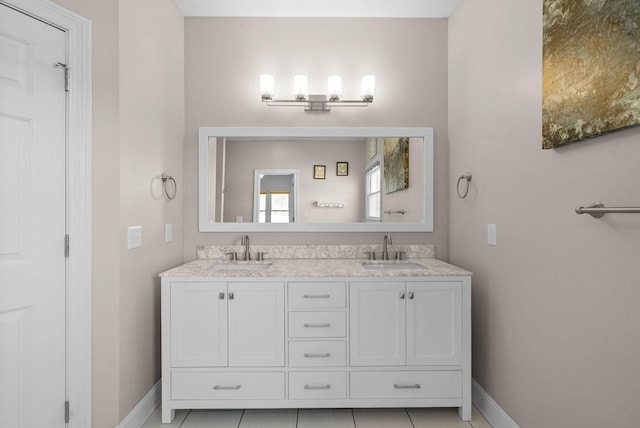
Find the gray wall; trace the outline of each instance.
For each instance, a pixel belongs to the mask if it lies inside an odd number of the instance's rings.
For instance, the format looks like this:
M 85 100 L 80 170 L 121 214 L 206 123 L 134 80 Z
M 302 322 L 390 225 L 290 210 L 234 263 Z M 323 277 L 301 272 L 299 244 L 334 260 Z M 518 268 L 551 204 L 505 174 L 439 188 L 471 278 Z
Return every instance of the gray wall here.
M 236 215 L 242 215 L 245 222 L 252 222 L 253 213 L 254 169 L 298 169 L 299 212 L 297 222 L 308 223 L 333 222 L 355 222 L 364 220 L 364 159 L 362 155 L 365 145 L 364 141 L 273 141 L 263 142 L 253 141 L 245 142 L 236 141 L 227 143 L 226 155 L 227 161 L 225 188 L 225 222 L 233 222 Z M 336 202 L 345 202 L 347 207 L 339 209 L 318 208 L 313 201 Z M 349 161 L 350 176 L 336 176 L 336 161 Z M 326 166 L 326 179 L 313 179 L 313 169 L 316 164 Z
M 122 420 L 154 385 L 160 376 L 159 293 L 158 273 L 180 263 L 183 257 L 182 230 L 183 219 L 182 180 L 184 129 L 184 20 L 172 0 L 144 0 L 133 2 L 122 0 L 54 0 L 60 5 L 92 21 L 92 183 L 93 203 L 92 257 L 92 427 L 113 428 Z M 165 171 L 175 176 L 179 186 L 177 198 L 170 203 L 158 196 L 158 175 Z M 143 230 L 143 248 L 126 250 L 126 226 L 141 225 Z M 174 225 L 174 242 L 164 244 L 164 226 L 167 222 Z
M 589 428 L 637 426 L 640 419 L 640 371 L 637 366 L 640 359 L 640 313 L 637 306 L 640 299 L 640 216 L 608 214 L 600 220 L 574 214 L 574 207 L 600 201 L 610 205 L 639 205 L 640 199 L 639 183 L 640 129 L 632 129 L 554 150 L 541 151 L 542 35 L 542 0 L 489 0 L 485 1 L 461 0 L 449 23 L 449 88 L 450 186 L 454 191 L 457 177 L 470 170 L 474 175 L 468 199 L 450 198 L 450 261 L 473 271 L 473 376 L 522 428 L 576 427 Z M 487 223 L 497 223 L 497 247 L 487 246 Z
M 305 126 L 314 127 L 369 126 L 394 126 L 433 127 L 435 134 L 435 216 L 433 233 L 394 233 L 394 243 L 435 243 L 437 256 L 446 259 L 448 255 L 448 192 L 447 79 L 447 19 L 225 18 L 185 18 L 186 140 L 184 164 L 185 230 L 184 252 L 186 261 L 195 258 L 195 246 L 206 244 L 239 243 L 240 234 L 216 233 L 198 233 L 197 228 L 197 129 L 201 126 Z M 377 94 L 373 104 L 366 108 L 336 108 L 328 114 L 305 113 L 302 108 L 267 107 L 260 102 L 258 81 L 260 73 L 271 72 L 275 77 L 277 94 L 290 95 L 294 73 L 308 73 L 310 93 L 324 93 L 328 74 L 338 72 L 342 73 L 345 98 L 359 96 L 359 79 L 363 73 L 376 74 Z M 382 243 L 382 233 L 285 233 L 275 234 L 259 233 L 252 237 L 252 243 L 260 244 L 279 243 Z

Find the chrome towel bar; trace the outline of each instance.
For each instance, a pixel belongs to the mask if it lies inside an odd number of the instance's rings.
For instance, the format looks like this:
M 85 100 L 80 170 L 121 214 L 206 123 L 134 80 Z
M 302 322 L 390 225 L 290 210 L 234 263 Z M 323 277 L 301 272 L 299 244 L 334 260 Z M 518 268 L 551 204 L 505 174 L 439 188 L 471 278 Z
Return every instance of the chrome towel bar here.
M 589 214 L 595 218 L 601 218 L 606 213 L 640 213 L 640 207 L 606 207 L 601 203 L 595 203 L 584 208 L 581 206 L 576 208 L 576 214 Z

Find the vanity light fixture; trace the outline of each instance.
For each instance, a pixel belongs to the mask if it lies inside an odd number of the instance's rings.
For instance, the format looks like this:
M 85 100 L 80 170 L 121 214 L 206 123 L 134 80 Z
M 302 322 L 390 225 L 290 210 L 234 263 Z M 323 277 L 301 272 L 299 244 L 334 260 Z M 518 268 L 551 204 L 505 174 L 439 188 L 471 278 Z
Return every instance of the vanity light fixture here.
M 305 111 L 330 111 L 332 107 L 365 107 L 372 103 L 375 93 L 375 76 L 371 75 L 366 75 L 362 77 L 361 83 L 360 100 L 342 100 L 342 80 L 340 75 L 329 75 L 328 80 L 327 95 L 308 95 L 308 80 L 306 75 L 299 74 L 294 76 L 293 91 L 293 99 L 275 99 L 275 89 L 273 76 L 268 74 L 262 74 L 260 77 L 260 87 L 261 99 L 269 106 L 301 106 L 305 108 Z

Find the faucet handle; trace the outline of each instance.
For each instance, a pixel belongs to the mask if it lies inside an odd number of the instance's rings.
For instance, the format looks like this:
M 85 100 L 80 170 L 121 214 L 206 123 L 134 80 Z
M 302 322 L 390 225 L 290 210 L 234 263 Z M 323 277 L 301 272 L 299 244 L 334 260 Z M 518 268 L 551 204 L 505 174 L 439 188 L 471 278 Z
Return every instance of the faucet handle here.
M 265 251 L 260 251 L 256 253 L 257 262 L 258 261 L 264 261 L 264 254 L 268 253 Z
M 375 251 L 366 251 L 365 254 L 367 255 L 367 259 L 370 260 L 376 260 L 376 256 Z
M 233 251 L 234 252 L 224 253 L 229 256 L 231 261 L 238 261 L 237 252 Z
M 406 255 L 406 252 L 402 251 L 396 251 L 395 254 L 395 260 L 399 260 L 399 261 L 403 260 L 405 255 Z

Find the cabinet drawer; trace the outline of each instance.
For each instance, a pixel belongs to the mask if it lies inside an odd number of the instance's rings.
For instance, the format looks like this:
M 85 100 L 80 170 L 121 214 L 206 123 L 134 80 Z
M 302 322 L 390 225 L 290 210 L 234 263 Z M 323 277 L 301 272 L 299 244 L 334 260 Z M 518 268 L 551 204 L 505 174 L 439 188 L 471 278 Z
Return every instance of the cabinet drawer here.
M 346 372 L 289 372 L 289 399 L 342 399 L 346 398 Z
M 292 282 L 288 284 L 289 308 L 346 308 L 346 287 L 344 282 Z
M 417 371 L 395 372 L 350 372 L 350 398 L 458 398 L 462 396 L 462 371 Z
M 342 341 L 289 341 L 289 367 L 342 367 L 346 366 L 346 342 Z
M 346 316 L 345 312 L 290 312 L 288 325 L 289 327 L 289 336 L 302 338 L 309 337 L 346 337 Z
M 284 399 L 285 393 L 285 372 L 270 372 L 266 373 L 258 372 L 244 372 L 240 373 L 228 372 L 213 373 L 209 372 L 183 372 L 171 374 L 171 399 Z

